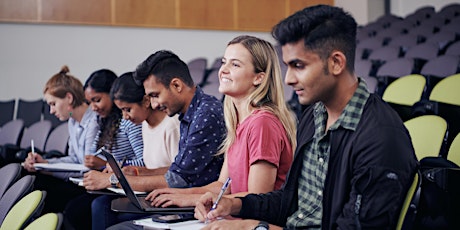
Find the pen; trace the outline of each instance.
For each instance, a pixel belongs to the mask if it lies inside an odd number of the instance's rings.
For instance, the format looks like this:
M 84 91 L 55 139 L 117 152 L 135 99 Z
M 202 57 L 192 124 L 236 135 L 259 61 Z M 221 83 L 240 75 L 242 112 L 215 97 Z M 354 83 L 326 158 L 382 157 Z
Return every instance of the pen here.
M 123 168 L 125 166 L 127 159 L 127 157 L 125 156 L 122 161 L 120 167 L 121 168 Z
M 34 163 L 35 161 L 35 154 L 34 141 L 35 140 L 31 139 L 31 150 Z
M 34 155 L 35 153 L 34 144 L 34 140 L 32 138 L 31 143 L 31 150 Z
M 216 200 L 213 204 L 210 210 L 211 211 L 216 209 L 218 204 L 220 200 L 224 194 L 226 190 L 227 190 L 231 182 L 231 178 L 227 178 L 227 179 L 223 185 L 219 194 Z M 208 218 L 206 218 L 205 223 L 206 225 L 208 222 Z

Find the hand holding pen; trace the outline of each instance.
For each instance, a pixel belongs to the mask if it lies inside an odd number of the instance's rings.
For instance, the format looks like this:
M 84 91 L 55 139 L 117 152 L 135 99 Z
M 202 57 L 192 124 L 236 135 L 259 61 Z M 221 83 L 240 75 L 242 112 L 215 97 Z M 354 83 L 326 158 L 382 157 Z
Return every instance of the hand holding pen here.
M 228 188 L 231 182 L 231 180 L 232 179 L 228 178 L 227 179 L 223 185 L 217 198 L 213 204 L 210 210 L 211 211 L 215 210 L 217 207 L 219 202 L 224 194 Z M 206 224 L 209 222 L 208 218 L 206 218 L 205 223 Z
M 46 162 L 41 157 L 41 156 L 36 154 L 34 146 L 34 140 L 31 140 L 31 152 L 29 152 L 27 157 L 24 162 L 24 169 L 25 169 L 30 172 L 34 172 L 36 171 L 34 165 L 35 163 L 39 163 Z

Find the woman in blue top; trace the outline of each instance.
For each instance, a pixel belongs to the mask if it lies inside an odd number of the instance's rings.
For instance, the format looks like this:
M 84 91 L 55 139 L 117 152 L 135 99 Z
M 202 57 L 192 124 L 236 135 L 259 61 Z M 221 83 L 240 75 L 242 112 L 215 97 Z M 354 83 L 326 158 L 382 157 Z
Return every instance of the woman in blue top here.
M 98 130 L 97 115 L 86 103 L 82 84 L 76 77 L 69 75 L 69 67 L 63 66 L 60 72 L 51 77 L 46 83 L 43 91 L 45 100 L 50 105 L 50 113 L 56 116 L 59 120 L 63 121 L 68 120 L 68 129 L 69 135 L 67 156 L 56 158 L 45 159 L 39 154 L 29 154 L 24 163 L 24 168 L 30 172 L 35 172 L 34 163 L 47 163 L 51 164 L 64 162 L 69 163 L 83 164 L 86 155 L 95 154 L 90 149 L 93 143 Z M 36 173 L 36 178 L 34 182 L 34 188 L 37 189 L 47 191 L 43 213 L 52 212 L 62 212 L 67 202 L 77 196 L 87 191 L 71 183 L 67 182 L 70 176 L 83 176 L 79 173 L 58 172 L 48 173 Z M 84 165 L 90 168 L 97 167 L 96 165 Z
M 120 162 L 124 161 L 127 165 L 144 166 L 143 157 L 142 124 L 137 125 L 128 120 L 122 119 L 122 113 L 110 98 L 110 90 L 113 83 L 117 78 L 116 74 L 107 69 L 101 69 L 91 74 L 84 85 L 85 97 L 91 108 L 98 114 L 99 130 L 93 145 L 92 151 L 96 152 L 100 148 L 104 147 L 113 155 L 116 160 Z M 90 193 L 86 193 L 75 198 L 68 203 L 63 213 L 66 220 L 65 223 L 71 225 L 66 227 L 78 229 L 91 229 L 91 202 L 98 196 Z M 89 155 L 85 157 L 85 164 L 97 165 L 103 168 L 107 162 L 99 156 Z M 85 177 L 89 174 L 100 172 L 93 170 L 84 175 Z M 84 181 L 83 184 L 87 189 L 91 185 Z M 103 170 L 104 174 L 109 170 Z

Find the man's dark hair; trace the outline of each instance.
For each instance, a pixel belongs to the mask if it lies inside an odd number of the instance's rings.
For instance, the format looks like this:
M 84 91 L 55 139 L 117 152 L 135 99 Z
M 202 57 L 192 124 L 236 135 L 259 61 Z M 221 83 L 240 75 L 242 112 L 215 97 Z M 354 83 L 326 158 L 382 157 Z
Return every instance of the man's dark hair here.
M 307 49 L 318 54 L 324 62 L 333 51 L 337 50 L 343 52 L 347 59 L 347 68 L 350 72 L 354 72 L 354 64 L 356 44 L 356 32 L 357 24 L 353 17 L 342 9 L 337 7 L 325 5 L 315 5 L 317 6 L 308 7 L 295 13 L 277 24 L 272 31 L 272 36 L 277 40 L 280 45 L 284 45 L 288 43 L 295 43 L 302 39 L 304 40 L 304 44 Z
M 143 62 L 137 67 L 133 75 L 134 79 L 137 84 L 142 84 L 151 74 L 155 75 L 156 79 L 168 89 L 170 83 L 173 78 L 178 78 L 182 80 L 186 85 L 191 87 L 195 85 L 189 71 L 187 64 L 180 59 L 177 55 L 170 51 L 164 50 L 160 50 L 151 55 Z

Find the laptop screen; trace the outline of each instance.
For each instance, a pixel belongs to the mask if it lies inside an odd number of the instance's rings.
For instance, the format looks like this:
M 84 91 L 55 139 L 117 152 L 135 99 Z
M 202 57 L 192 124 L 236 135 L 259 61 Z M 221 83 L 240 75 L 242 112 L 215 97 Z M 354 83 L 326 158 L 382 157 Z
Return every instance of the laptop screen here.
M 129 200 L 139 208 L 142 209 L 142 208 L 138 201 L 134 192 L 123 173 L 121 168 L 118 163 L 113 156 L 113 155 L 108 152 L 105 149 L 101 149 L 102 154 L 106 157 L 107 161 L 112 169 L 125 193 Z

